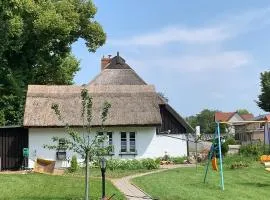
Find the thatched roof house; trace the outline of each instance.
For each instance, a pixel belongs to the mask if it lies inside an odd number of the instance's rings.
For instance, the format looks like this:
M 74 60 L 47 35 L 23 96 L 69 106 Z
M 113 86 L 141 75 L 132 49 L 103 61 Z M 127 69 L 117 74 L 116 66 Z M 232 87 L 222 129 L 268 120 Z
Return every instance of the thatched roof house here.
M 82 86 L 30 85 L 28 87 L 24 118 L 24 127 L 59 127 L 67 125 L 58 120 L 57 117 L 51 107 L 52 103 L 57 103 L 60 107 L 61 113 L 65 122 L 72 126 L 82 126 L 81 113 L 80 93 L 82 88 L 86 87 L 93 98 L 93 107 L 94 117 L 92 123 L 93 127 L 101 124 L 100 114 L 103 102 L 108 101 L 112 106 L 109 113 L 108 119 L 105 123 L 106 126 L 154 126 L 161 127 L 162 121 L 170 115 L 172 116 L 172 121 L 170 127 L 163 127 L 160 131 L 165 131 L 169 129 L 175 132 L 191 132 L 191 128 L 180 115 L 179 115 L 157 94 L 153 85 L 147 85 L 145 81 L 127 64 L 124 59 L 118 55 L 111 59 L 103 59 L 101 73 L 94 78 L 89 84 Z
M 24 118 L 24 126 L 28 128 L 29 132 L 29 148 L 30 152 L 29 163 L 29 167 L 33 167 L 35 160 L 39 157 L 52 160 L 59 160 L 59 166 L 64 167 L 70 165 L 57 157 L 57 153 L 51 151 L 43 148 L 43 144 L 50 144 L 52 136 L 66 137 L 64 126 L 68 123 L 71 126 L 75 127 L 84 134 L 82 127 L 84 122 L 81 118 L 81 99 L 80 94 L 82 89 L 86 88 L 93 99 L 93 118 L 92 123 L 93 129 L 91 134 L 100 134 L 100 131 L 96 126 L 102 125 L 100 117 L 103 103 L 107 100 L 111 105 L 108 117 L 104 124 L 105 128 L 101 134 L 106 134 L 109 138 L 109 144 L 113 146 L 114 151 L 110 155 L 117 158 L 144 158 L 164 156 L 166 153 L 172 156 L 180 156 L 187 155 L 187 145 L 185 141 L 183 133 L 188 133 L 194 131 L 177 112 L 155 91 L 155 87 L 146 83 L 119 55 L 112 58 L 103 58 L 101 62 L 101 73 L 94 78 L 89 84 L 83 86 L 65 85 L 29 85 L 28 87 Z M 58 104 L 64 122 L 59 121 L 55 113 L 51 108 L 52 104 Z M 160 133 L 166 133 L 175 134 L 174 137 L 166 137 Z M 66 152 L 66 158 L 71 157 L 74 152 Z M 178 137 L 182 140 L 174 139 Z

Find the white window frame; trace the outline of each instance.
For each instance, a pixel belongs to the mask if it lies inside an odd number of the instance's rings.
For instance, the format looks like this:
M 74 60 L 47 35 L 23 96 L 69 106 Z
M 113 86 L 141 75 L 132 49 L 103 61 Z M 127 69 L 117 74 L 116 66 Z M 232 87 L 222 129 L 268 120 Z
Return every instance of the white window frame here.
M 113 146 L 113 132 L 111 131 L 107 131 L 101 132 L 103 131 L 98 131 L 97 134 L 99 136 L 107 136 L 108 138 L 109 139 L 103 142 L 103 147 L 105 147 L 110 145 L 113 147 L 111 148 L 115 148 Z M 111 140 L 111 145 L 110 142 L 110 138 L 108 134 L 109 133 L 111 133 L 111 137 L 112 135 Z
M 135 131 L 121 131 L 120 134 L 120 153 L 125 154 L 125 153 L 130 154 L 128 153 L 132 154 L 136 154 L 137 152 L 137 147 L 136 143 L 137 145 L 136 139 L 137 141 L 137 132 Z M 122 151 L 122 136 L 121 138 L 122 133 L 125 133 L 126 135 L 126 151 Z M 134 133 L 134 151 L 131 151 L 131 145 L 130 134 L 133 133 Z

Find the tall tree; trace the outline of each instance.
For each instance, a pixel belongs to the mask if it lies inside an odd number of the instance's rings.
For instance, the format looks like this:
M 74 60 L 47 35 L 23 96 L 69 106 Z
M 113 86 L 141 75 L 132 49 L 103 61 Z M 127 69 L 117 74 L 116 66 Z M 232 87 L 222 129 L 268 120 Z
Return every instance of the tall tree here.
M 216 128 L 217 125 L 216 125 L 214 117 L 215 115 L 216 110 L 203 109 L 201 112 L 194 116 L 190 116 L 186 118 L 186 119 L 190 125 L 194 128 L 197 126 L 200 126 L 200 130 L 202 134 L 211 134 L 215 132 Z M 221 123 L 220 128 L 222 133 L 224 133 L 226 129 L 226 125 L 222 124 Z
M 246 114 L 250 114 L 250 112 L 246 109 L 238 109 L 236 112 L 241 115 Z
M 270 71 L 264 71 L 266 72 L 262 72 L 260 78 L 261 89 L 261 93 L 258 97 L 258 101 L 256 102 L 258 106 L 262 109 L 267 112 L 270 112 Z
M 79 69 L 79 61 L 71 54 L 71 45 L 80 38 L 84 39 L 87 47 L 90 52 L 95 52 L 97 48 L 105 43 L 106 36 L 101 26 L 94 18 L 97 10 L 91 0 L 67 0 L 63 1 L 55 0 L 1 0 L 0 5 L 0 81 L 0 123 L 8 125 L 13 124 L 17 124 L 21 119 L 26 89 L 28 84 L 72 84 L 74 75 Z

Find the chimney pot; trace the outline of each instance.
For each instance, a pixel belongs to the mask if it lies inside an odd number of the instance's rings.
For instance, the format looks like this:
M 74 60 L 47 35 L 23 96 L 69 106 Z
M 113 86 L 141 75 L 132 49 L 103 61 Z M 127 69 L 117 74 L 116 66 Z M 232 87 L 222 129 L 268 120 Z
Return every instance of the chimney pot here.
M 109 57 L 105 57 L 103 56 L 101 60 L 101 71 L 103 71 L 110 62 L 111 60 L 110 56 L 111 58 L 110 54 Z

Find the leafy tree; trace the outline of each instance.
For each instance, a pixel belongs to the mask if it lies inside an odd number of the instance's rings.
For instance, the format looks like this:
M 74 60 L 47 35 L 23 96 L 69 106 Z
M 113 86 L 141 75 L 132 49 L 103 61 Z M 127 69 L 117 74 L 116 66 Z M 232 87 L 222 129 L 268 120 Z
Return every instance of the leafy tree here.
M 24 104 L 26 90 L 27 84 L 72 84 L 74 75 L 79 69 L 79 61 L 71 54 L 71 45 L 80 38 L 84 40 L 87 47 L 90 52 L 95 52 L 97 48 L 105 43 L 106 36 L 100 24 L 94 19 L 97 9 L 94 5 L 91 0 L 67 0 L 63 1 L 55 0 L 1 0 L 0 5 L 0 101 L 8 100 L 9 109 L 2 110 L 3 102 L 0 106 L 1 113 L 0 123 L 8 125 L 20 123 L 21 118 L 16 116 L 22 116 L 22 109 L 20 109 Z M 13 101 L 15 97 L 20 100 L 19 102 Z
M 258 97 L 258 101 L 256 101 L 257 105 L 262 109 L 267 112 L 270 112 L 270 71 L 266 71 L 262 73 L 261 74 L 260 79 L 261 89 L 261 93 Z
M 250 112 L 246 109 L 238 109 L 236 112 L 241 115 L 246 114 L 250 114 Z
M 54 149 L 68 149 L 78 153 L 81 157 L 85 159 L 85 165 L 86 163 L 85 172 L 85 200 L 89 200 L 89 162 L 101 156 L 108 154 L 111 150 L 111 146 L 104 146 L 104 142 L 107 137 L 96 135 L 93 137 L 91 137 L 91 130 L 92 128 L 91 123 L 93 118 L 92 105 L 92 97 L 89 96 L 87 89 L 83 88 L 81 92 L 82 106 L 81 115 L 81 119 L 84 124 L 86 119 L 86 124 L 87 125 L 83 125 L 83 133 L 81 134 L 77 131 L 72 128 L 67 124 L 66 126 L 67 138 L 52 137 L 52 139 L 57 145 L 44 145 L 45 148 Z M 111 106 L 106 100 L 103 105 L 101 116 L 101 126 L 100 128 L 102 131 L 104 122 L 107 120 L 108 113 Z M 53 104 L 52 108 L 60 121 L 65 122 L 61 115 L 58 104 Z M 60 140 L 65 142 L 59 142 Z M 58 145 L 61 144 L 61 146 Z
M 200 127 L 201 134 L 210 134 L 214 133 L 216 128 L 216 124 L 214 118 L 216 110 L 203 109 L 199 114 L 198 114 L 194 116 L 190 116 L 186 118 L 186 119 L 190 125 L 194 128 L 197 126 L 201 126 Z M 221 133 L 222 132 L 224 132 L 226 127 L 224 124 L 220 124 Z

